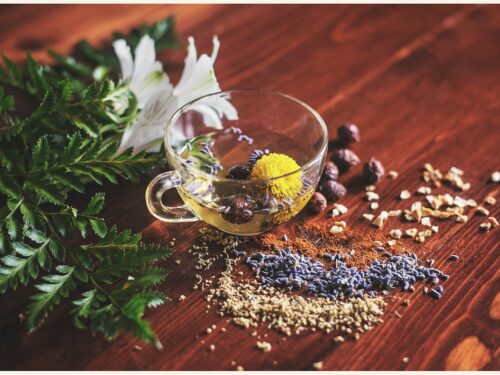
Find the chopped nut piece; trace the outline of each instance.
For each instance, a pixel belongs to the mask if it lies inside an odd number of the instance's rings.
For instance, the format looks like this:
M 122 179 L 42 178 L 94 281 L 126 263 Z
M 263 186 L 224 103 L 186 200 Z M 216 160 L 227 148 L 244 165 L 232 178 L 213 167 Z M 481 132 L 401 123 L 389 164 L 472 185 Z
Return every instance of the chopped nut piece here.
M 330 233 L 334 234 L 338 234 L 342 232 L 343 232 L 344 228 L 340 226 L 334 225 L 330 228 Z
M 456 167 L 451 167 L 450 170 L 451 173 L 462 176 L 464 175 L 464 171 Z
M 270 343 L 266 342 L 262 342 L 258 341 L 256 344 L 257 349 L 258 349 L 264 352 L 267 352 L 271 351 L 272 347 L 272 345 Z
M 430 226 L 428 227 L 432 226 L 431 222 L 430 217 L 423 217 L 420 222 L 421 224 L 425 226 Z
M 236 371 L 244 371 L 244 368 L 241 366 L 237 366 L 236 369 Z
M 414 202 L 411 206 L 410 211 L 412 215 L 415 219 L 419 223 L 422 217 L 422 206 L 421 202 Z
M 340 214 L 345 214 L 348 210 L 349 209 L 345 206 L 341 204 L 336 204 L 338 203 L 334 204 L 334 208 L 337 209 Z
M 498 171 L 496 171 L 492 173 L 490 177 L 491 182 L 500 182 L 500 172 Z
M 388 216 L 391 217 L 400 216 L 402 211 L 400 210 L 391 210 L 389 211 L 388 212 Z
M 486 221 L 482 223 L 481 223 L 479 227 L 485 231 L 489 231 L 491 229 L 492 225 L 492 224 Z
M 489 217 L 486 221 L 492 224 L 493 227 L 495 227 L 499 226 L 499 224 L 498 220 L 494 217 Z
M 388 178 L 395 179 L 399 176 L 399 173 L 396 171 L 392 170 L 388 172 Z
M 323 367 L 323 363 L 324 362 L 320 361 L 318 362 L 317 362 L 313 364 L 313 368 L 317 370 L 321 370 Z
M 363 213 L 363 218 L 364 218 L 369 221 L 371 222 L 374 219 L 375 215 L 367 213 L 365 213 L 364 215 Z
M 432 190 L 430 187 L 424 186 L 422 186 L 418 188 L 416 192 L 421 195 L 426 195 L 431 194 Z
M 477 202 L 476 201 L 472 199 L 468 199 L 467 201 L 467 205 L 470 207 L 475 207 L 477 206 Z
M 467 200 L 464 199 L 464 198 L 457 196 L 454 199 L 453 203 L 455 206 L 462 207 L 466 207 L 467 205 Z
M 372 243 L 376 246 L 383 246 L 383 243 L 380 241 L 377 240 Z
M 365 191 L 368 192 L 374 192 L 376 187 L 375 185 L 369 185 L 365 187 Z
M 391 247 L 395 244 L 396 244 L 396 240 L 389 240 L 388 242 L 387 240 L 387 244 L 390 248 Z
M 466 215 L 460 215 L 462 214 L 458 215 L 457 216 L 457 217 L 456 221 L 462 223 L 463 223 L 467 222 L 468 218 Z
M 488 210 L 482 206 L 478 206 L 477 208 L 477 212 L 481 214 L 481 215 L 488 216 L 490 212 L 488 211 L 490 210 Z
M 433 225 L 432 227 L 431 225 L 431 229 L 434 233 L 438 233 L 439 229 L 439 227 L 435 225 Z
M 434 170 L 433 166 L 429 163 L 425 163 L 423 167 L 424 171 L 431 172 L 431 174 Z
M 379 195 L 377 193 L 370 191 L 369 190 L 366 194 L 366 198 L 368 201 L 372 201 L 377 200 L 379 199 Z
M 178 299 L 180 301 L 182 301 L 186 299 L 186 296 L 184 295 L 180 295 Z
M 410 228 L 405 231 L 405 235 L 409 237 L 414 238 L 417 234 L 418 230 L 415 228 Z
M 388 215 L 387 211 L 381 211 L 379 215 L 373 220 L 372 225 L 373 225 L 378 228 L 382 228 L 384 224 L 388 217 Z
M 402 190 L 399 196 L 399 197 L 401 200 L 405 200 L 410 198 L 411 197 L 411 193 L 407 190 Z
M 347 225 L 345 221 L 339 221 L 334 223 L 335 226 L 339 226 L 345 229 L 346 227 L 347 229 Z
M 209 349 L 212 353 L 215 349 L 215 344 L 214 346 L 213 344 L 209 346 Z
M 340 336 L 337 336 L 332 340 L 336 343 L 340 343 L 345 341 L 344 337 L 339 335 Z
M 489 205 L 494 205 L 496 204 L 496 200 L 493 196 L 489 196 L 485 198 L 484 202 Z
M 340 216 L 340 213 L 338 209 L 335 208 L 331 211 L 330 216 L 331 217 L 335 217 Z
M 379 205 L 377 202 L 371 202 L 370 207 L 371 210 L 375 210 L 378 209 Z
M 400 239 L 402 236 L 402 231 L 399 229 L 395 229 L 390 231 L 390 236 L 396 239 Z

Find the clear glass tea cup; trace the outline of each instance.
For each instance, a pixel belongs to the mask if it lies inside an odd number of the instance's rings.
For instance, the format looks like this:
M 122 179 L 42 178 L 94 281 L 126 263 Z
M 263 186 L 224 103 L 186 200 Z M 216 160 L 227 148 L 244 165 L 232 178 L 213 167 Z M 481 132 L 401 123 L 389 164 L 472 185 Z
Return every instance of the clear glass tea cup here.
M 164 138 L 165 151 L 171 171 L 160 174 L 151 181 L 146 190 L 146 203 L 151 214 L 165 222 L 190 222 L 202 220 L 223 231 L 238 235 L 256 235 L 290 219 L 302 210 L 314 192 L 319 181 L 327 151 L 328 137 L 326 125 L 320 115 L 311 107 L 297 99 L 281 93 L 257 90 L 236 90 L 212 94 L 197 99 L 180 108 L 165 127 Z M 267 154 L 280 154 L 278 161 L 285 160 L 287 166 L 296 165 L 294 169 L 282 175 L 274 174 L 272 178 L 255 178 L 251 168 Z M 162 202 L 163 193 L 175 187 L 185 204 L 175 207 L 169 207 Z M 228 172 L 236 165 L 248 167 L 250 178 L 229 177 Z M 283 166 L 269 165 L 270 170 L 279 169 Z M 227 118 L 221 113 L 233 113 Z

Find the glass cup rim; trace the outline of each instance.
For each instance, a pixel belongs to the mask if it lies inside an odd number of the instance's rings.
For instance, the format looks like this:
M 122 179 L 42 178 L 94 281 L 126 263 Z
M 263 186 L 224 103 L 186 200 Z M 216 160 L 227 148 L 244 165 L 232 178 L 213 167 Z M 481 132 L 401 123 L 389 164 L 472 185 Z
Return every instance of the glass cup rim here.
M 164 129 L 165 139 L 164 137 L 165 148 L 170 157 L 174 158 L 181 165 L 185 167 L 190 173 L 197 174 L 201 174 L 204 178 L 221 182 L 248 184 L 259 183 L 268 183 L 306 170 L 317 162 L 317 160 L 322 158 L 328 147 L 328 130 L 325 122 L 319 113 L 306 103 L 292 96 L 276 91 L 261 89 L 233 89 L 231 90 L 224 90 L 209 94 L 196 98 L 185 104 L 176 110 L 168 122 Z M 196 169 L 187 164 L 175 153 L 170 144 L 168 130 L 186 110 L 187 108 L 208 97 L 232 93 L 255 94 L 266 94 L 281 97 L 296 103 L 311 114 L 319 125 L 322 133 L 322 143 L 319 149 L 314 156 L 298 169 L 279 176 L 263 179 L 254 179 L 250 180 L 226 178 L 212 175 L 202 170 Z

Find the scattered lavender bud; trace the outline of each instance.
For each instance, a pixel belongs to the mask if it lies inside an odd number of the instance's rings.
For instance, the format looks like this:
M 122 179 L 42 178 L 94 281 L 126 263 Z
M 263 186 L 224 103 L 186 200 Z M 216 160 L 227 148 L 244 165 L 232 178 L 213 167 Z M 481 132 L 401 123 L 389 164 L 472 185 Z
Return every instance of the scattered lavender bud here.
M 358 156 L 352 151 L 348 149 L 340 149 L 335 152 L 332 156 L 332 160 L 337 166 L 341 174 L 342 173 L 348 170 L 352 166 L 359 164 L 360 160 Z
M 329 202 L 335 202 L 345 195 L 347 192 L 346 188 L 341 184 L 335 181 L 328 180 L 321 184 L 320 189 L 320 190 Z
M 249 178 L 250 174 L 250 169 L 247 165 L 243 164 L 237 164 L 229 169 L 227 177 L 232 179 L 245 180 Z
M 372 158 L 371 160 L 364 165 L 363 171 L 363 175 L 367 183 L 373 184 L 374 183 L 378 182 L 385 172 L 384 168 L 381 162 L 377 160 Z
M 245 197 L 241 196 L 232 196 L 221 199 L 221 205 L 228 207 L 227 212 L 221 213 L 223 219 L 231 223 L 236 224 L 241 224 L 249 222 L 253 219 L 253 214 L 251 210 L 251 204 Z
M 336 181 L 338 177 L 339 173 L 338 167 L 332 162 L 328 160 L 325 164 L 322 174 L 321 179 L 321 181 L 326 181 L 331 180 Z
M 347 144 L 357 142 L 361 141 L 360 140 L 360 135 L 359 128 L 354 124 L 342 124 L 342 125 L 338 127 L 337 131 L 339 140 L 342 143 Z
M 319 193 L 320 192 L 315 192 L 312 196 L 307 205 L 307 209 L 314 213 L 318 213 L 322 211 L 326 208 L 327 204 L 327 201 L 323 194 Z

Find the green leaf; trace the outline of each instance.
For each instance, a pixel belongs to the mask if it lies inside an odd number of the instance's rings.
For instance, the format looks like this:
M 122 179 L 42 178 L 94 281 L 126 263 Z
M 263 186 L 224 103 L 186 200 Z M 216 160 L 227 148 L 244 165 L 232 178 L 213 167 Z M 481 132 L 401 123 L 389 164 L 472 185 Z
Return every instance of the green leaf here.
M 90 216 L 94 216 L 100 213 L 101 212 L 104 205 L 105 195 L 104 193 L 96 193 L 91 199 L 87 207 L 82 213 L 83 215 Z
M 91 226 L 94 231 L 99 237 L 103 237 L 105 236 L 107 231 L 107 227 L 103 219 L 90 219 L 89 221 Z
M 48 53 L 56 62 L 60 64 L 66 69 L 70 72 L 79 75 L 83 77 L 92 77 L 92 69 L 88 66 L 77 61 L 72 57 L 61 54 L 52 50 L 49 50 Z
M 27 319 L 29 330 L 31 331 L 35 330 L 46 317 L 49 312 L 64 298 L 68 297 L 70 291 L 76 287 L 72 277 L 74 271 L 74 267 L 63 265 L 55 267 L 59 274 L 44 276 L 43 279 L 46 283 L 34 285 L 41 292 L 32 296 L 33 301 L 29 306 Z
M 29 77 L 30 78 L 33 92 L 42 93 L 48 90 L 49 85 L 46 79 L 43 74 L 43 68 L 34 61 L 32 57 L 31 53 L 28 53 L 27 58 L 27 69 Z
M 55 186 L 51 185 L 45 181 L 46 180 L 41 178 L 39 179 L 35 179 L 31 178 L 26 181 L 28 186 L 30 187 L 48 201 L 55 204 L 60 205 L 64 205 L 64 197 L 61 193 Z
M 1 175 L 0 173 L 0 192 L 1 192 L 11 197 L 20 199 L 21 197 L 21 188 L 15 179 L 10 176 L 10 175 L 2 173 Z
M 21 87 L 23 83 L 22 76 L 22 72 L 20 68 L 6 56 L 2 55 L 4 63 L 8 71 L 11 82 L 11 84 L 17 87 Z

